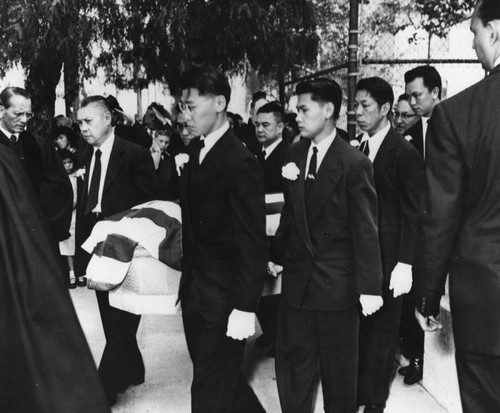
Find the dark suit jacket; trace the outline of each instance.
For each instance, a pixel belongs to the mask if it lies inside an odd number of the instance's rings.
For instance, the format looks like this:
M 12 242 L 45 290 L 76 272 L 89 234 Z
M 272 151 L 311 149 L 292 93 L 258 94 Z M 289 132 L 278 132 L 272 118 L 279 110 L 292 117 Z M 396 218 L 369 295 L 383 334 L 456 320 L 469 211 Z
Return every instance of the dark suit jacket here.
M 378 201 L 378 227 L 384 277 L 384 285 L 388 288 L 392 271 L 398 262 L 413 265 L 418 232 L 419 214 L 421 210 L 424 185 L 425 180 L 423 160 L 418 151 L 392 128 L 391 128 L 382 143 L 373 162 L 375 185 Z
M 103 219 L 142 203 L 153 200 L 158 198 L 158 183 L 153 161 L 149 150 L 115 136 L 114 142 L 105 178 L 101 206 Z M 84 212 L 88 191 L 88 179 L 93 150 L 92 146 L 88 145 L 81 153 L 79 161 L 79 167 L 85 167 L 87 172 L 81 190 L 78 195 L 76 235 L 76 256 L 75 271 L 78 276 L 85 274 L 90 256 L 80 247 L 85 240 L 90 235 L 94 222 L 85 216 Z
M 202 311 L 226 312 L 235 309 L 246 311 L 256 311 L 266 272 L 268 250 L 265 229 L 265 200 L 262 170 L 255 156 L 249 152 L 230 129 L 216 143 L 207 154 L 201 165 L 197 162 L 199 151 L 197 145 L 200 138 L 195 138 L 187 149 L 189 160 L 183 167 L 180 178 L 180 204 L 182 209 L 183 227 L 183 257 L 180 296 L 181 301 L 197 307 Z
M 290 147 L 288 161 L 296 164 L 301 173 L 296 180 L 284 179 L 285 201 L 280 224 L 275 240 L 282 253 L 282 262 L 284 266 L 282 293 L 287 304 L 299 309 L 306 299 L 309 308 L 320 310 L 342 310 L 353 306 L 358 300 L 358 294 L 381 295 L 382 271 L 377 226 L 377 200 L 373 178 L 373 169 L 370 161 L 359 151 L 337 136 L 323 159 L 306 203 L 304 196 L 306 159 L 310 141 L 300 141 Z
M 417 251 L 417 269 L 415 279 L 418 309 L 425 315 L 438 311 L 439 297 L 448 272 L 450 280 L 450 298 L 455 342 L 458 350 L 467 350 L 485 354 L 500 355 L 500 121 L 500 67 L 497 66 L 488 77 L 457 95 L 437 105 L 434 109 L 428 130 L 426 168 L 428 206 Z
M 411 143 L 418 151 L 423 159 L 424 155 L 424 142 L 423 131 L 422 118 L 420 118 L 413 126 L 404 133 L 405 136 L 408 135 L 412 137 Z
M 73 206 L 73 193 L 70 181 L 59 157 L 50 141 L 34 135 L 24 130 L 19 136 L 18 142 L 14 144 L 0 131 L 0 144 L 8 147 L 17 152 L 25 168 L 38 200 L 43 216 L 47 222 L 54 241 L 60 241 L 69 237 L 69 230 Z
M 272 152 L 267 159 L 260 161 L 264 171 L 265 190 L 266 194 L 283 192 L 283 183 L 282 170 L 288 151 L 288 146 L 284 140 L 283 140 Z

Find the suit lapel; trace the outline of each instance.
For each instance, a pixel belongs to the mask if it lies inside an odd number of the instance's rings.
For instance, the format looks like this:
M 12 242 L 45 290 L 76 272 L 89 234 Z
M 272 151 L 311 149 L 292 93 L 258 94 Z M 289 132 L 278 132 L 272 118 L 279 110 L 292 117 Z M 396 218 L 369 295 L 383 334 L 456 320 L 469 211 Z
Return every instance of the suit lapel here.
M 384 164 L 385 159 L 386 159 L 388 154 L 392 153 L 395 149 L 397 144 L 397 140 L 400 139 L 399 136 L 391 126 L 387 134 L 384 138 L 382 143 L 375 157 L 373 164 L 375 169 L 380 164 Z
M 110 186 L 110 185 L 117 175 L 123 164 L 123 159 L 121 155 L 124 149 L 120 138 L 116 137 L 114 141 L 110 156 L 109 162 L 106 173 L 103 190 L 102 197 L 104 199 L 106 193 Z
M 83 153 L 81 157 L 80 166 L 85 168 L 85 173 L 83 177 L 83 185 L 80 185 L 79 198 L 79 204 L 84 206 L 87 200 L 89 180 L 90 168 L 91 161 L 93 153 L 93 149 L 91 145 L 87 145 L 83 151 Z
M 298 156 L 294 161 L 297 165 L 300 171 L 298 178 L 294 181 L 288 181 L 289 183 L 290 197 L 292 206 L 292 210 L 295 217 L 295 222 L 297 223 L 298 231 L 312 256 L 313 251 L 307 219 L 304 194 L 305 190 L 305 172 L 307 159 L 307 155 L 310 145 L 310 140 L 307 145 L 303 145 L 302 149 Z
M 339 152 L 336 148 L 338 146 L 340 137 L 338 135 L 332 143 L 324 157 L 317 174 L 306 202 L 306 208 L 309 227 L 312 227 L 317 220 L 336 187 L 342 175 L 338 172 Z

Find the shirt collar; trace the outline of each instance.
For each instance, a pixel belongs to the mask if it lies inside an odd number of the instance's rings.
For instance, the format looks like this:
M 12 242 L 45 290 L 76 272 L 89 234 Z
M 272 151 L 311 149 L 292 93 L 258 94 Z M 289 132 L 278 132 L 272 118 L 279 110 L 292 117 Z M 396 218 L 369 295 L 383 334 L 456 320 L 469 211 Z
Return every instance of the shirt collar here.
M 111 152 L 115 138 L 115 135 L 113 130 L 110 135 L 100 147 L 94 147 L 94 155 L 98 148 L 99 149 L 103 155 L 109 155 Z
M 283 140 L 281 137 L 267 147 L 266 148 L 262 148 L 265 153 L 265 157 L 267 158 L 282 141 Z
M 500 55 L 495 61 L 493 67 L 493 68 L 497 67 L 500 63 Z
M 214 146 L 217 141 L 226 133 L 230 126 L 228 121 L 226 121 L 220 128 L 212 132 L 205 136 L 201 136 L 200 140 L 204 141 L 204 148 L 207 150 Z
M 310 149 L 309 149 L 311 152 L 313 147 L 317 147 L 319 153 L 320 152 L 325 152 L 329 148 L 336 136 L 336 129 L 335 127 L 330 135 L 329 135 L 318 143 L 317 144 L 312 141 L 311 142 Z
M 387 134 L 391 126 L 390 122 L 388 121 L 387 125 L 379 131 L 372 136 L 370 137 L 368 133 L 369 132 L 364 132 L 360 143 L 366 141 L 364 140 L 369 140 L 370 146 L 370 147 L 374 144 L 378 144 L 382 142 L 384 138 Z
M 0 123 L 0 130 L 9 140 L 13 134 L 14 135 L 16 136 L 16 142 L 19 138 L 19 133 L 12 133 L 8 131 L 4 128 L 3 128 Z

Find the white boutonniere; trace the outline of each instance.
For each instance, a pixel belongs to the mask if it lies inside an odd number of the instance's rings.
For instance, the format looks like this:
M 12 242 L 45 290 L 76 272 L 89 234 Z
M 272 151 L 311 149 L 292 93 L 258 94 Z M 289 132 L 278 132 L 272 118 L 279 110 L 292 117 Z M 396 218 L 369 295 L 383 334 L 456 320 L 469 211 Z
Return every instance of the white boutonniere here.
M 351 146 L 356 147 L 354 148 L 358 148 L 360 145 L 360 144 L 359 140 L 355 139 L 354 139 L 350 141 Z
M 292 181 L 296 180 L 300 173 L 300 171 L 296 164 L 292 162 L 290 162 L 282 167 L 282 176 L 287 179 Z
M 85 167 L 83 168 L 78 169 L 75 173 L 76 178 L 79 178 L 84 179 L 86 171 Z
M 413 137 L 409 135 L 405 135 L 407 136 L 403 136 L 405 137 L 403 138 L 409 142 L 413 139 Z
M 175 159 L 176 169 L 179 176 L 181 175 L 181 172 L 184 166 L 189 160 L 189 155 L 186 153 L 181 153 L 177 155 L 176 154 Z

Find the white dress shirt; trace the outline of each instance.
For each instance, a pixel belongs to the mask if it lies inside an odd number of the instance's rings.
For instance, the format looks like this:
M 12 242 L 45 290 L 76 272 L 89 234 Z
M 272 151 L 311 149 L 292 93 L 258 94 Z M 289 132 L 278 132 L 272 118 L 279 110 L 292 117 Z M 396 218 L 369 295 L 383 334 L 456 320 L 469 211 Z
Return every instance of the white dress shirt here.
M 263 148 L 263 152 L 265 152 L 264 157 L 266 159 L 267 159 L 277 146 L 281 143 L 283 139 L 281 137 L 267 147 Z
M 333 142 L 336 136 L 336 129 L 334 129 L 333 132 L 317 144 L 312 141 L 308 151 L 306 165 L 305 174 L 304 172 L 305 179 L 307 179 L 307 175 L 309 171 L 309 166 L 310 162 L 313 152 L 313 148 L 316 147 L 318 151 L 317 154 L 317 166 L 316 173 L 317 173 L 326 154 L 326 153 Z
M 426 117 L 422 116 L 421 118 L 422 122 L 422 126 L 423 142 L 423 150 L 424 158 L 425 160 L 425 155 L 426 139 L 426 135 L 428 127 L 428 123 L 430 119 L 430 117 Z
M 200 140 L 204 141 L 204 147 L 201 149 L 200 154 L 199 162 L 201 164 L 207 154 L 210 150 L 222 136 L 226 133 L 230 126 L 227 120 L 220 128 L 212 132 L 205 136 L 201 136 Z
M 368 141 L 369 153 L 368 159 L 373 163 L 379 149 L 385 137 L 389 131 L 391 126 L 389 121 L 386 126 L 382 129 L 370 137 L 368 133 L 364 131 L 360 144 L 365 141 Z
M 16 137 L 16 143 L 19 139 L 19 133 L 12 133 L 8 131 L 4 128 L 3 128 L 0 123 L 0 130 L 10 141 L 11 136 L 15 135 Z
M 91 212 L 102 213 L 101 203 L 105 179 L 112 149 L 115 139 L 114 130 L 103 144 L 99 147 L 93 147 L 94 150 L 90 166 L 90 170 L 88 180 L 88 186 L 87 191 L 91 190 L 90 189 L 90 185 L 94 169 L 95 159 L 95 153 L 98 148 L 101 152 L 101 156 L 100 160 L 101 164 L 101 172 L 98 195 L 98 202 Z

